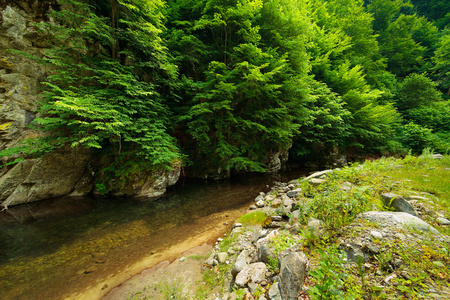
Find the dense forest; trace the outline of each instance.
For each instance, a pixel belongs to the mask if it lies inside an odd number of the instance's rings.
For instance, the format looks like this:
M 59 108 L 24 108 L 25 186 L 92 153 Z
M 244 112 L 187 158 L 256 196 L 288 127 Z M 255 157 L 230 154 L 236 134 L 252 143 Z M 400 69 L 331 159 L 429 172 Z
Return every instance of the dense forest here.
M 192 173 L 216 174 L 224 170 L 266 172 L 271 155 L 289 153 L 289 159 L 304 164 L 323 164 L 341 155 L 351 158 L 382 155 L 401 155 L 411 151 L 417 153 L 428 147 L 442 153 L 450 151 L 450 2 L 445 0 L 132 0 L 74 1 L 60 0 L 48 16 L 49 21 L 36 24 L 46 37 L 49 49 L 46 56 L 38 59 L 54 70 L 44 83 L 45 89 L 39 114 L 31 126 L 48 133 L 41 137 L 27 140 L 18 148 L 3 151 L 3 155 L 20 152 L 23 156 L 38 155 L 69 145 L 92 148 L 99 154 L 99 167 L 111 177 L 138 172 L 143 169 L 167 167 L 175 160 L 182 160 Z

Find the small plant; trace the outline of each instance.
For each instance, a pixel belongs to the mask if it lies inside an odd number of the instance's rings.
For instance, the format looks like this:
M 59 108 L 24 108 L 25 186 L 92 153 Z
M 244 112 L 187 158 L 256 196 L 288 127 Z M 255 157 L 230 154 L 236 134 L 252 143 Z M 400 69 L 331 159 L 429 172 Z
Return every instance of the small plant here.
M 245 300 L 245 291 L 242 289 L 235 289 L 237 288 L 233 289 L 233 290 L 236 295 L 236 300 Z
M 278 270 L 278 265 L 279 263 L 278 258 L 278 254 L 283 251 L 291 247 L 295 242 L 295 241 L 292 235 L 286 231 L 283 231 L 275 237 L 269 242 L 268 247 L 273 250 L 274 258 L 269 257 L 269 267 L 268 265 L 269 270 L 273 272 L 277 272 Z
M 166 281 L 162 283 L 157 285 L 156 288 L 163 294 L 164 300 L 190 300 L 190 299 L 189 295 L 184 294 L 183 289 L 184 289 L 184 285 L 181 280 L 181 279 L 177 278 L 174 282 L 170 283 Z
M 319 264 L 315 269 L 310 272 L 310 274 L 314 279 L 315 285 L 308 290 L 312 298 L 313 299 L 344 299 L 344 294 L 342 290 L 344 282 L 344 273 L 342 268 L 343 260 L 343 254 L 338 251 L 338 249 L 332 247 L 327 250 L 329 251 L 318 250 L 318 252 L 321 257 Z

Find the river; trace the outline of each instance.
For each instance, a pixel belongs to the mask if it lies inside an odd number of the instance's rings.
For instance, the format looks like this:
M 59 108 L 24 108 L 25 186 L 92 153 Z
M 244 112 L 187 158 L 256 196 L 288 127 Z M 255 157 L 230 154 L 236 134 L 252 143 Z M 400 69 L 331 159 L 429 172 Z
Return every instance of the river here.
M 174 259 L 186 250 L 204 243 L 210 243 L 227 231 L 235 220 L 242 215 L 260 191 L 267 191 L 274 180 L 285 181 L 301 176 L 305 172 L 298 171 L 276 176 L 246 175 L 225 181 L 215 182 L 181 182 L 169 190 L 166 196 L 156 200 L 113 198 L 58 198 L 12 207 L 0 214 L 0 299 L 90 299 L 99 299 L 115 286 L 161 261 Z

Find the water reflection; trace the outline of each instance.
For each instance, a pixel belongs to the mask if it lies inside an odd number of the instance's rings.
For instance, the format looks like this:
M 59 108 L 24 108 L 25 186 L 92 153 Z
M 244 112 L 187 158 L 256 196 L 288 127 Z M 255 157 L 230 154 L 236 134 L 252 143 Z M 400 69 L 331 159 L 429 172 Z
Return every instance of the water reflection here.
M 245 176 L 228 181 L 216 182 L 195 182 L 185 181 L 170 190 L 167 196 L 156 200 L 114 198 L 110 199 L 94 198 L 60 198 L 14 207 L 0 214 L 0 299 L 63 299 L 65 295 L 78 291 L 92 284 L 113 276 L 125 267 L 152 253 L 157 253 L 190 237 L 223 223 L 222 217 L 211 217 L 219 213 L 247 207 L 260 191 L 267 190 L 267 186 L 275 180 L 286 181 L 299 175 L 288 173 L 287 177 Z

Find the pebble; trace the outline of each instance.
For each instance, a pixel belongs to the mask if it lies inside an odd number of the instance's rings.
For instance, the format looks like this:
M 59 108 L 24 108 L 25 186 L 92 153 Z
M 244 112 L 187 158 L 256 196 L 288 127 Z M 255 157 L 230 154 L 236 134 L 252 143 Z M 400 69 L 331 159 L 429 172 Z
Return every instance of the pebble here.
M 384 279 L 385 284 L 390 284 L 390 283 L 393 279 L 397 278 L 397 275 L 395 274 L 391 274 Z
M 380 239 L 380 241 L 383 237 L 383 236 L 380 232 L 376 231 L 374 231 L 374 230 L 370 232 L 370 234 L 373 238 Z
M 240 227 L 242 227 L 242 224 L 240 223 L 234 223 L 232 227 L 232 229 Z

